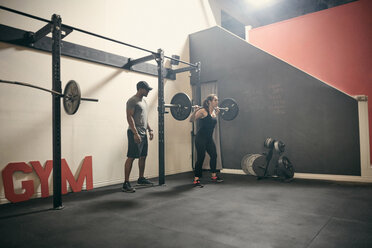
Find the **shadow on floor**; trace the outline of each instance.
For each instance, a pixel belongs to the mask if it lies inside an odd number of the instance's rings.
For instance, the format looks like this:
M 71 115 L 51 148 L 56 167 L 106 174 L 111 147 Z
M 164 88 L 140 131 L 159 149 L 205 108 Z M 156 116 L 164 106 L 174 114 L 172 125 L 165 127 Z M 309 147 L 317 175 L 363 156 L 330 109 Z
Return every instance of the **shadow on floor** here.
M 29 211 L 20 213 L 13 214 L 1 216 L 0 219 L 0 220 L 4 219 L 8 219 L 18 217 L 29 215 L 33 215 L 35 214 L 42 213 L 50 211 L 57 211 L 52 208 L 47 208 L 49 209 L 42 209 L 33 211 Z
M 194 188 L 192 184 L 188 183 L 189 184 L 185 184 L 173 186 L 158 186 L 160 187 L 164 187 L 164 190 L 158 191 L 148 192 L 147 195 L 152 196 L 169 197 L 173 196 L 178 195 L 191 190 Z
M 144 205 L 137 200 L 135 199 L 121 199 L 123 200 L 117 199 L 119 200 L 109 200 L 94 202 L 92 202 L 88 205 L 86 207 L 84 212 L 102 212 L 119 210 L 121 211 L 138 208 L 139 206 L 143 206 Z

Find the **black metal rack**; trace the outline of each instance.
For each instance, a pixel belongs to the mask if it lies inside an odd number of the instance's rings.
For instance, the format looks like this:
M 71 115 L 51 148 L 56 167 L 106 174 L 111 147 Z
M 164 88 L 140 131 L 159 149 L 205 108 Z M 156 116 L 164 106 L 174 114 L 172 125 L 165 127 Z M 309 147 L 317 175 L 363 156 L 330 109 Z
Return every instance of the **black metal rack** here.
M 177 73 L 196 70 L 200 74 L 200 62 L 195 64 L 183 61 L 176 56 L 169 57 L 164 55 L 164 51 L 159 48 L 156 52 L 84 30 L 71 26 L 62 23 L 61 16 L 54 14 L 50 20 L 52 21 L 2 6 L 0 6 L 0 9 L 48 23 L 37 32 L 31 32 L 0 24 L 0 41 L 29 48 L 50 52 L 52 53 L 52 61 L 53 91 L 60 93 L 62 92 L 60 77 L 60 65 L 61 55 L 67 56 L 137 72 L 153 75 L 158 77 L 158 113 L 159 165 L 159 185 L 165 184 L 165 154 L 164 131 L 164 116 L 165 112 L 164 99 L 164 78 L 175 80 Z M 74 31 L 77 31 L 103 39 L 150 53 L 150 55 L 136 59 L 132 59 L 91 48 L 68 42 L 61 40 Z M 61 180 L 61 114 L 60 97 L 54 93 L 52 102 L 53 114 L 53 185 L 54 190 L 53 197 L 53 205 L 54 209 L 62 209 Z M 169 59 L 175 64 L 181 63 L 189 66 L 174 70 L 170 68 L 165 68 L 164 65 L 165 58 Z M 155 58 L 157 66 L 144 63 Z M 52 31 L 52 38 L 46 37 Z

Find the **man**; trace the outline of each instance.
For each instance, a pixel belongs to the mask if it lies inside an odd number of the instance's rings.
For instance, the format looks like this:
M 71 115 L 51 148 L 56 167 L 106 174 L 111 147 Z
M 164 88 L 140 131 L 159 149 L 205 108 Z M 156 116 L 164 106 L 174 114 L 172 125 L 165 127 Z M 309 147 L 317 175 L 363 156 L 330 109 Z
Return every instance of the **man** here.
M 143 81 L 137 82 L 137 93 L 127 101 L 126 106 L 127 121 L 129 126 L 127 131 L 128 141 L 128 146 L 127 159 L 125 163 L 125 180 L 122 189 L 124 192 L 133 193 L 135 192 L 135 188 L 133 188 L 129 182 L 130 173 L 132 168 L 133 162 L 137 157 L 139 160 L 139 177 L 136 184 L 143 185 L 153 185 L 150 181 L 144 177 L 145 163 L 148 149 L 147 132 L 148 129 L 150 140 L 154 139 L 153 138 L 153 131 L 148 123 L 148 107 L 146 101 L 142 97 L 147 97 L 148 93 L 152 89 L 147 82 Z

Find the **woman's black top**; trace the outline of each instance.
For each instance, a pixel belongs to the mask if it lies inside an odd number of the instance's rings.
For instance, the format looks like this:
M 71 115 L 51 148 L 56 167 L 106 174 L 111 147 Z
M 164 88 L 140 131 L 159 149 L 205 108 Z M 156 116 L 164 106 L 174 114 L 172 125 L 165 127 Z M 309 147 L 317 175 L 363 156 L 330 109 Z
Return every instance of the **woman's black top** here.
M 209 111 L 207 111 L 208 115 L 205 117 L 201 119 L 199 119 L 199 131 L 197 132 L 197 136 L 202 136 L 206 138 L 212 138 L 213 133 L 215 126 L 217 122 L 217 118 L 210 115 Z

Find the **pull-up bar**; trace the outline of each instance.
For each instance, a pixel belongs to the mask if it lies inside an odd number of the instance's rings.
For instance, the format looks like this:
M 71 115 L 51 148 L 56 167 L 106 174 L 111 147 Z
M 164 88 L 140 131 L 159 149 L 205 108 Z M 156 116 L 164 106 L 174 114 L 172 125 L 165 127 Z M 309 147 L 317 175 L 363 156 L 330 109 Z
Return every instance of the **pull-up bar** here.
M 158 53 L 156 52 L 127 43 L 111 38 L 104 36 L 91 32 L 65 24 L 61 24 L 62 28 L 66 28 L 72 30 L 74 30 L 90 35 L 103 39 L 120 44 L 137 49 L 154 54 Z M 40 17 L 36 16 L 23 12 L 6 7 L 0 5 L 0 9 L 2 9 L 6 11 L 11 12 L 28 17 L 34 19 L 45 22 L 49 23 L 53 23 L 51 21 Z M 195 67 L 197 67 L 197 65 L 174 58 L 167 56 L 164 55 L 164 57 L 175 61 Z

